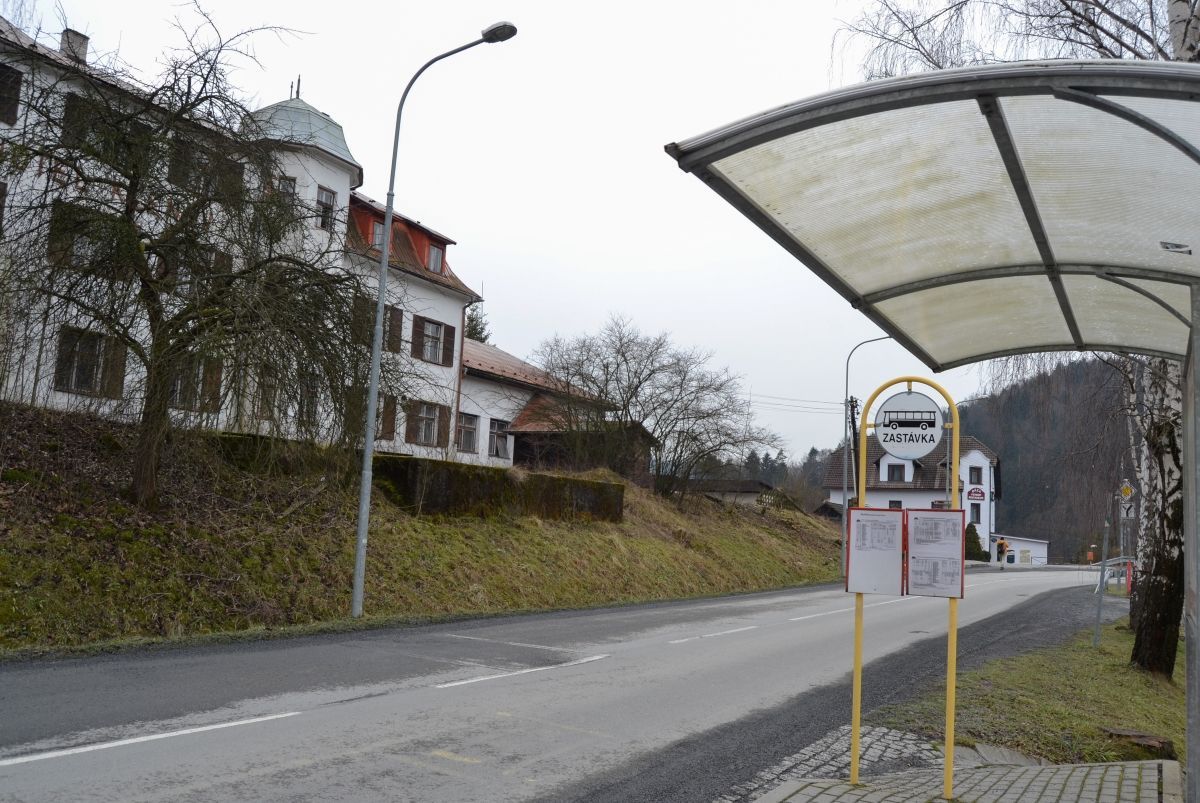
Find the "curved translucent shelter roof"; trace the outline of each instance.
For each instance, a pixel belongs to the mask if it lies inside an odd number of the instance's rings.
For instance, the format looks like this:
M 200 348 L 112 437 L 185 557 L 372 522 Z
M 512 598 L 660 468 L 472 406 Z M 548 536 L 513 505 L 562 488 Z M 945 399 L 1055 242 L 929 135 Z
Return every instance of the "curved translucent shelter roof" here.
M 1188 348 L 1191 285 L 1200 281 L 1200 65 L 1122 61 L 1061 62 L 996 65 L 870 82 L 783 106 L 667 148 L 683 170 L 694 173 L 935 371 L 1006 354 L 1056 350 L 1128 351 L 1182 359 Z

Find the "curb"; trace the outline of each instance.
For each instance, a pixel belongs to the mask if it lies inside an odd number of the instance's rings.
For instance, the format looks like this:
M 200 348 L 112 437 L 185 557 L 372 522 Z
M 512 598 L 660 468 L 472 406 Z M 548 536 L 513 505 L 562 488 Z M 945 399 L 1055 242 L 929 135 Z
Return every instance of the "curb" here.
M 1184 799 L 1183 792 L 1181 769 L 1178 761 L 1160 761 L 1161 773 L 1161 780 L 1160 799 L 1161 803 L 1183 803 Z

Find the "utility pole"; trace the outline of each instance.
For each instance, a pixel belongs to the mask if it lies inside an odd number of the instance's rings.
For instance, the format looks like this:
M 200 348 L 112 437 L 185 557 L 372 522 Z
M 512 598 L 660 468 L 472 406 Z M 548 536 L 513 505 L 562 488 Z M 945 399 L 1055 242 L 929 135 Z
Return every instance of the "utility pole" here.
M 850 424 L 852 436 L 850 441 L 852 458 L 853 476 L 857 477 L 857 468 L 859 459 L 858 448 L 859 435 L 857 422 L 858 418 L 858 410 L 859 400 L 855 397 L 850 397 L 849 401 L 850 419 Z M 865 489 L 855 488 L 858 507 L 864 507 L 866 496 Z

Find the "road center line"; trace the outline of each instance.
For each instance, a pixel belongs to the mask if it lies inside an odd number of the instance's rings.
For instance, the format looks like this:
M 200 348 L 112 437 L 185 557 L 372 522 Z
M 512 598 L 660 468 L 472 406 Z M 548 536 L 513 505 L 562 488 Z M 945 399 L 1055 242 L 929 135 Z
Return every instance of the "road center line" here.
M 579 652 L 576 650 L 565 648 L 534 644 L 499 640 L 482 637 L 472 636 L 457 634 L 445 634 L 447 637 L 479 641 L 505 645 L 545 650 L 572 652 Z
M 485 681 L 521 675 L 554 669 L 559 669 L 588 663 L 610 657 L 608 654 L 601 654 L 563 663 L 531 668 L 510 672 L 478 677 L 435 685 L 433 688 L 448 688 Z
M 9 758 L 0 760 L 0 767 L 78 754 L 180 736 L 291 717 L 303 713 L 298 711 L 271 715 L 169 732 L 100 743 Z

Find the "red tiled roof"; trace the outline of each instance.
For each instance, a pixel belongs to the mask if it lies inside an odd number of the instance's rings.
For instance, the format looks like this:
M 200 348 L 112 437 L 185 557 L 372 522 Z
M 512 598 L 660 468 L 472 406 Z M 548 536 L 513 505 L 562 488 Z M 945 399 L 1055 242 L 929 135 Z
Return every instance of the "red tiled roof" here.
M 561 386 L 554 378 L 541 369 L 516 357 L 492 345 L 464 337 L 462 355 L 462 363 L 467 373 L 515 382 L 533 388 L 557 392 Z
M 944 490 L 947 486 L 945 461 L 950 445 L 951 437 L 947 432 L 938 446 L 931 454 L 915 462 L 913 482 L 890 482 L 878 479 L 878 471 L 868 470 L 867 486 L 869 490 L 895 489 L 900 490 Z M 843 451 L 839 447 L 830 455 L 822 485 L 825 489 L 842 488 Z M 992 449 L 973 436 L 965 435 L 960 438 L 960 455 L 964 455 L 973 450 L 978 450 L 995 466 L 998 462 L 998 457 Z M 877 465 L 886 452 L 875 437 L 868 436 L 867 458 L 869 467 Z M 853 473 L 855 469 L 853 463 L 850 467 L 850 483 L 854 484 Z
M 480 296 L 457 277 L 447 262 L 443 261 L 443 273 L 439 274 L 428 270 L 417 254 L 409 227 L 418 227 L 447 245 L 455 242 L 393 211 L 394 219 L 394 234 L 388 262 L 392 267 L 435 284 L 455 290 L 477 300 L 482 300 Z M 354 253 L 379 261 L 380 251 L 371 246 L 351 215 L 348 228 L 347 248 Z M 356 191 L 351 193 L 351 206 L 358 208 L 373 219 L 377 216 L 381 223 L 387 207 Z

